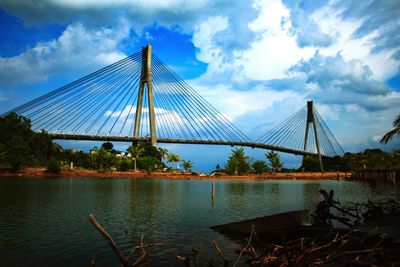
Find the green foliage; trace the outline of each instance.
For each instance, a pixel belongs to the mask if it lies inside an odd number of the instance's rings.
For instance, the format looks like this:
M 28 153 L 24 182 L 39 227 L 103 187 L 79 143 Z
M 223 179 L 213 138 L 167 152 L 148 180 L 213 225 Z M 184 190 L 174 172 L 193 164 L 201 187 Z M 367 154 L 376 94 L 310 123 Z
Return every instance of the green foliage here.
M 112 167 L 116 165 L 116 158 L 113 154 L 102 147 L 97 154 L 97 157 L 98 167 L 100 171 L 109 171 Z
M 0 165 L 11 167 L 12 171 L 17 171 L 24 166 L 30 166 L 45 165 L 49 157 L 57 153 L 56 148 L 46 132 L 42 131 L 41 133 L 32 132 L 30 120 L 15 113 L 10 113 L 5 116 L 0 118 Z
M 144 156 L 140 158 L 138 162 L 140 167 L 140 169 L 145 170 L 149 173 L 150 173 L 156 169 L 158 168 L 159 161 L 157 158 L 150 156 Z
M 318 156 L 304 156 L 303 158 L 302 165 L 301 169 L 308 172 L 317 172 L 321 171 L 320 166 L 319 160 Z M 327 166 L 324 165 L 325 170 L 328 171 Z
M 137 161 L 139 157 L 140 156 L 145 152 L 145 148 L 143 146 L 140 142 L 136 144 L 128 147 L 128 151 L 130 156 L 131 161 L 133 161 L 134 165 L 134 170 L 136 173 L 137 167 Z
M 110 152 L 114 153 L 115 151 L 113 149 L 114 146 L 113 145 L 111 142 L 104 142 L 101 147 L 102 148 L 107 151 Z
M 136 172 L 137 168 L 148 171 L 153 171 L 155 167 L 154 166 L 158 168 L 162 168 L 162 160 L 163 156 L 168 151 L 165 149 L 157 149 L 156 147 L 152 146 L 150 142 L 138 142 L 128 148 L 129 156 L 131 164 Z M 143 160 L 140 159 L 143 157 L 147 158 Z M 153 164 L 155 160 L 157 163 Z
M 17 136 L 13 136 L 8 140 L 6 141 L 5 158 L 6 162 L 10 164 L 12 171 L 16 172 L 21 169 L 22 165 L 28 165 L 30 162 L 30 156 L 31 152 L 28 141 L 27 141 L 21 136 L 15 135 Z
M 265 162 L 266 161 L 261 160 L 257 160 L 255 161 L 251 164 L 251 166 L 253 171 L 257 174 L 262 174 L 268 170 L 268 168 Z
M 58 161 L 54 159 L 50 159 L 52 160 L 48 161 L 47 166 L 47 171 L 53 173 L 59 173 L 61 171 L 61 167 L 59 161 Z
M 282 168 L 284 164 L 280 161 L 280 156 L 279 154 L 274 152 L 275 151 L 272 151 L 267 154 L 265 154 L 266 157 L 269 161 L 272 172 L 278 171 Z
M 396 150 L 391 153 L 383 151 L 379 149 L 366 149 L 365 151 L 358 153 L 352 153 L 346 152 L 342 157 L 338 156 L 331 158 L 327 158 L 323 157 L 323 164 L 324 170 L 329 171 L 352 171 L 364 169 L 400 169 L 400 151 L 396 151 Z M 320 171 L 318 156 L 307 156 L 303 158 L 303 163 L 301 168 L 306 171 Z
M 171 163 L 172 165 L 172 169 L 174 169 L 174 164 L 177 162 L 181 161 L 181 159 L 179 155 L 173 153 L 169 153 L 167 156 L 167 161 Z
M 215 171 L 219 171 L 217 172 L 221 171 L 221 168 L 219 164 L 217 164 L 215 168 Z
M 379 149 L 367 149 L 363 152 L 359 153 L 346 153 L 342 158 L 342 166 L 341 170 L 346 171 L 358 170 L 363 169 L 396 169 L 400 168 L 400 152 L 395 150 L 391 153 L 385 152 Z
M 82 152 L 84 151 L 80 151 L 76 153 L 73 159 L 73 161 L 76 167 L 79 167 L 89 169 L 93 169 L 92 163 L 90 159 L 90 154 L 86 153 Z
M 129 161 L 126 159 L 120 159 L 118 167 L 119 172 L 120 171 L 128 171 L 129 169 Z
M 160 159 L 160 165 L 161 171 L 163 170 L 165 163 L 164 165 L 163 161 L 168 154 L 168 150 L 164 148 L 159 147 L 158 150 L 159 155 Z
M 182 160 L 182 167 L 184 168 L 185 172 L 191 171 L 190 170 L 192 167 L 193 169 L 193 162 L 189 161 L 191 160 L 185 161 L 187 160 Z
M 248 173 L 250 169 L 250 164 L 249 166 L 248 159 L 249 159 L 244 153 L 244 148 L 242 147 L 240 148 L 234 148 L 231 152 L 231 154 L 225 166 L 225 171 L 229 174 L 239 175 L 241 174 Z
M 395 135 L 400 135 L 400 113 L 393 122 L 393 129 L 389 131 L 384 135 L 380 141 L 380 142 L 385 144 L 389 142 Z

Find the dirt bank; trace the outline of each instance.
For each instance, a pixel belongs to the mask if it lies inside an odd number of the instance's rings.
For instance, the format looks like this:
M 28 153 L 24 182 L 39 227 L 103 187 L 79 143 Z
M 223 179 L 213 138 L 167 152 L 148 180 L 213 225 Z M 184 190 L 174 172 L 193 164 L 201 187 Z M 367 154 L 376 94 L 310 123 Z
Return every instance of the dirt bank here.
M 291 180 L 335 180 L 339 179 L 342 180 L 348 178 L 350 174 L 334 172 L 314 173 L 306 172 L 284 173 L 266 173 L 262 175 L 257 175 L 253 174 L 236 176 L 226 175 L 193 175 L 189 173 L 154 172 L 149 174 L 145 172 L 132 172 L 134 171 L 124 172 L 115 171 L 111 172 L 102 172 L 91 170 L 78 169 L 63 171 L 57 174 L 49 173 L 43 168 L 26 168 L 17 173 L 4 172 L 0 172 L 0 176 L 16 176 L 37 178 L 44 177 L 86 177 L 109 178 L 154 178 L 177 179 L 199 179 L 222 180 L 282 180 L 286 179 Z

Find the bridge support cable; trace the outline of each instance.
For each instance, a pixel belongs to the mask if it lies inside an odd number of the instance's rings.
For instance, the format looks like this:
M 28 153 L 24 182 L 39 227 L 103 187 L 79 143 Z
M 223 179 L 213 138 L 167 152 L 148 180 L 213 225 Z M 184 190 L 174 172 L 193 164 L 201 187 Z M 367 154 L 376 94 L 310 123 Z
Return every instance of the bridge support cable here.
M 148 46 L 141 51 L 37 98 L 11 110 L 30 119 L 32 124 L 32 128 L 36 131 L 44 130 L 54 137 L 66 139 L 76 138 L 82 140 L 97 140 L 101 138 L 109 140 L 139 140 L 150 141 L 155 147 L 158 139 L 167 142 L 201 144 L 251 144 L 252 147 L 257 146 L 225 117 L 155 55 L 151 53 L 152 47 Z
M 170 105 L 178 107 L 174 110 L 179 113 L 179 117 L 185 121 L 185 129 L 189 131 L 188 135 L 193 136 L 191 138 L 213 140 L 249 140 L 245 135 L 232 124 L 220 113 L 213 108 L 211 106 L 207 101 L 202 98 L 186 83 L 181 79 L 166 65 L 157 57 L 153 55 L 154 69 L 154 80 L 157 81 L 157 86 L 159 89 L 159 93 L 169 96 L 166 99 L 171 102 Z
M 303 155 L 317 155 L 320 161 L 321 170 L 323 170 L 322 161 L 322 156 L 328 156 L 343 155 L 344 152 L 340 145 L 314 106 L 312 101 L 308 101 L 306 105 L 291 116 L 279 124 L 256 140 L 256 143 L 266 144 L 271 146 L 282 147 L 299 151 L 300 150 L 309 153 Z
M 62 94 L 67 91 L 72 90 L 84 84 L 98 76 L 102 76 L 102 75 L 119 66 L 124 64 L 129 61 L 134 60 L 141 53 L 139 52 L 130 56 L 101 69 L 79 79 L 73 82 L 61 87 L 46 94 L 26 103 L 15 108 L 7 112 L 0 115 L 3 116 L 11 112 L 19 113 L 20 114 L 25 112 L 31 109 L 36 106 L 39 106 L 41 103 L 49 101 L 50 98 L 56 97 Z
M 128 74 L 127 70 L 122 71 L 110 79 L 104 79 L 95 83 L 95 86 L 88 86 L 81 92 L 77 98 L 70 101 L 72 104 L 63 108 L 65 110 L 63 116 L 69 119 L 63 120 L 57 120 L 57 116 L 53 119 L 57 122 L 51 127 L 46 127 L 50 132 L 59 125 L 56 131 L 59 132 L 65 132 L 68 128 L 70 132 L 76 131 L 88 121 L 90 117 L 99 112 L 98 108 L 101 102 L 107 101 L 107 99 L 111 99 L 112 96 L 115 96 L 116 90 L 125 80 L 128 83 L 131 78 Z M 43 126 L 41 124 L 38 128 Z M 122 82 L 116 82 L 118 81 L 124 81 Z
M 94 134 L 111 121 L 110 114 L 126 106 L 122 96 L 134 97 L 133 88 L 127 88 L 132 84 L 135 79 L 135 73 L 140 73 L 140 61 L 141 53 L 137 53 L 113 64 L 47 94 L 31 101 L 8 112 L 15 112 L 31 119 L 32 124 L 32 128 L 36 131 L 43 129 L 50 133 L 66 133 L 75 134 L 80 133 L 85 129 L 90 134 Z M 94 122 L 95 122 L 91 128 L 87 128 Z M 108 135 L 112 128 L 108 128 Z M 95 130 L 89 131 L 95 127 Z

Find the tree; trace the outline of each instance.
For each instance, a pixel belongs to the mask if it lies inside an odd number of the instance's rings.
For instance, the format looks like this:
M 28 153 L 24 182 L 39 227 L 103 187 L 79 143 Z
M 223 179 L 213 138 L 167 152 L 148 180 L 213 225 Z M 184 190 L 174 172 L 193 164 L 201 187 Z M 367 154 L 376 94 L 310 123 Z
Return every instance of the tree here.
M 59 173 L 61 171 L 61 167 L 59 162 L 57 160 L 53 159 L 51 159 L 47 164 L 47 171 L 53 173 Z
M 110 142 L 104 142 L 101 147 L 102 149 L 103 147 L 106 151 L 110 152 L 113 152 L 113 147 L 114 147 L 112 143 Z
M 13 171 L 17 171 L 24 165 L 28 166 L 31 165 L 39 165 L 44 166 L 49 157 L 51 156 L 54 151 L 53 149 L 54 145 L 48 134 L 43 131 L 39 133 L 37 133 L 31 130 L 31 124 L 30 120 L 15 113 L 10 113 L 0 118 L 0 164 L 11 167 Z
M 225 166 L 225 169 L 227 173 L 236 175 L 246 173 L 249 171 L 250 167 L 248 160 L 249 159 L 244 153 L 244 148 L 242 147 L 240 148 L 236 148 L 231 151 L 231 154 Z
M 102 147 L 97 154 L 97 158 L 99 163 L 98 165 L 100 170 L 102 171 L 106 171 L 109 170 L 114 166 L 116 159 L 115 155 L 108 151 L 104 148 Z
M 56 155 L 56 153 L 55 149 L 57 148 L 53 143 L 51 139 L 48 134 L 44 131 L 43 130 L 39 133 L 33 132 L 32 133 L 30 141 L 30 145 L 32 156 L 32 163 L 36 164 L 37 165 L 45 166 L 50 157 Z
M 177 162 L 181 161 L 181 157 L 180 159 L 179 155 L 171 153 L 170 152 L 167 156 L 167 161 L 171 163 L 172 164 L 172 168 L 174 171 L 174 166 L 175 162 Z
M 316 172 L 320 171 L 320 164 L 319 159 L 317 156 L 313 156 L 307 155 L 308 156 L 304 156 L 302 162 L 302 168 L 304 171 L 311 172 Z M 324 163 L 325 170 L 326 168 L 327 170 L 327 165 L 326 167 Z
M 261 174 L 267 171 L 268 169 L 267 165 L 266 165 L 265 161 L 261 160 L 257 160 L 253 162 L 251 166 L 253 170 L 256 174 Z
M 386 144 L 396 135 L 400 135 L 400 113 L 395 120 L 394 119 L 392 126 L 393 124 L 393 129 L 389 131 L 384 135 L 380 141 L 382 143 Z
M 187 160 L 182 160 L 182 166 L 185 170 L 185 172 L 188 172 L 193 166 L 193 162 L 189 161 L 191 160 L 185 161 Z
M 273 151 L 272 151 L 267 154 L 265 154 L 266 158 L 269 160 L 270 164 L 270 165 L 272 172 L 274 172 L 282 168 L 283 167 L 283 163 L 280 162 L 280 158 L 279 154 L 278 154 Z
M 158 164 L 159 162 L 157 158 L 149 156 L 144 156 L 139 159 L 140 166 L 141 166 L 143 170 L 145 170 L 149 173 L 150 173 L 158 167 Z
M 28 165 L 32 158 L 31 153 L 31 149 L 30 145 L 33 132 L 31 129 L 31 125 L 30 120 L 26 118 L 15 113 L 10 113 L 5 116 L 0 118 L 0 156 L 1 163 L 5 165 L 11 166 L 12 171 L 17 171 L 24 165 Z
M 129 169 L 129 163 L 127 159 L 125 158 L 123 158 L 119 160 L 118 169 L 120 171 L 128 171 Z
M 21 169 L 22 166 L 28 164 L 30 159 L 30 151 L 29 142 L 21 137 L 23 136 L 15 135 L 17 136 L 12 136 L 10 140 L 7 141 L 5 152 L 5 159 L 10 165 L 12 169 L 12 171 L 16 172 Z
M 159 147 L 158 150 L 158 151 L 160 155 L 160 166 L 162 172 L 163 170 L 163 159 L 165 159 L 165 158 L 168 154 L 168 150 L 164 148 Z
M 140 142 L 133 146 L 129 146 L 128 151 L 129 152 L 131 157 L 134 161 L 134 170 L 136 173 L 137 169 L 137 161 L 139 157 L 140 156 L 145 152 L 145 148 L 143 146 Z

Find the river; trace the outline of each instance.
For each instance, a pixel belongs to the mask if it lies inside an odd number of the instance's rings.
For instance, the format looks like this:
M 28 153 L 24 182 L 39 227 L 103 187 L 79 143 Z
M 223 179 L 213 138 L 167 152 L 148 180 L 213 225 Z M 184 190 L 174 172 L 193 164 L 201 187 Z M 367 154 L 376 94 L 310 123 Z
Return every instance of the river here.
M 339 181 L 281 181 L 215 181 L 215 202 L 213 207 L 211 201 L 211 181 L 207 180 L 130 179 L 78 178 L 35 178 L 1 177 L 0 182 L 0 266 L 87 266 L 93 259 L 98 266 L 118 266 L 118 261 L 104 239 L 88 221 L 88 214 L 94 214 L 97 219 L 114 238 L 118 246 L 127 253 L 134 244 L 138 244 L 142 235 L 147 243 L 162 242 L 162 245 L 148 249 L 150 255 L 149 260 L 150 266 L 184 266 L 168 254 L 174 252 L 183 255 L 190 255 L 192 247 L 200 248 L 202 258 L 217 257 L 211 245 L 211 240 L 216 240 L 229 259 L 236 259 L 235 248 L 239 248 L 238 244 L 211 230 L 208 226 L 264 215 L 304 208 L 312 210 L 321 198 L 318 191 L 322 189 L 335 190 L 335 198 L 343 201 L 366 201 L 368 196 L 371 200 L 386 197 L 400 198 L 400 189 L 383 185 L 372 187 L 362 183 Z

